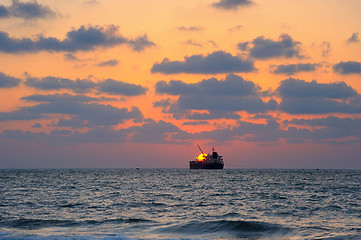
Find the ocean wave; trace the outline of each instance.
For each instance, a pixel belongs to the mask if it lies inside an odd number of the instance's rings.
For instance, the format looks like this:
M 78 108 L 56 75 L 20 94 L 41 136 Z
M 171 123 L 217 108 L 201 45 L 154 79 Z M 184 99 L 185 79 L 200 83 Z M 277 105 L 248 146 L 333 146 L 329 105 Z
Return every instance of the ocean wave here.
M 262 222 L 250 221 L 236 221 L 221 220 L 217 221 L 194 222 L 178 225 L 174 225 L 160 229 L 161 232 L 175 233 L 179 233 L 191 235 L 199 235 L 217 233 L 226 233 L 238 236 L 239 237 L 253 237 L 265 234 L 280 233 L 286 233 L 290 230 L 281 226 L 281 225 Z
M 84 226 L 106 224 L 111 224 L 132 223 L 149 222 L 153 222 L 153 220 L 142 219 L 138 218 L 119 218 L 115 219 L 95 220 L 86 220 L 82 221 L 66 220 L 43 219 L 20 219 L 7 222 L 2 222 L 0 226 L 5 226 L 9 228 L 13 228 L 22 229 L 32 230 L 53 227 L 69 227 Z

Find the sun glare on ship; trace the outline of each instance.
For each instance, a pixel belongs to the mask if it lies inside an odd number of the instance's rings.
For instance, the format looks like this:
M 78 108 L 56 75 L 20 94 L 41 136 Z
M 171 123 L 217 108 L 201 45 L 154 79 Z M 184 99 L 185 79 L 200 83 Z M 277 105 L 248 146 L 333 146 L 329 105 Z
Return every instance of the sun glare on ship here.
M 208 154 L 201 154 L 197 157 L 198 161 L 204 161 L 207 155 Z

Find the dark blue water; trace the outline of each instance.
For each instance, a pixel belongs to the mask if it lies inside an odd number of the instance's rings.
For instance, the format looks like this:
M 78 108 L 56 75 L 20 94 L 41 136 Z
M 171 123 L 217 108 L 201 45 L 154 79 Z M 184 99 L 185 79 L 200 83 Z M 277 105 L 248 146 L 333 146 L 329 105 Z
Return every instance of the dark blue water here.
M 186 169 L 166 170 L 144 169 L 78 170 L 0 170 L 0 239 L 361 239 L 361 170 L 190 170 Z

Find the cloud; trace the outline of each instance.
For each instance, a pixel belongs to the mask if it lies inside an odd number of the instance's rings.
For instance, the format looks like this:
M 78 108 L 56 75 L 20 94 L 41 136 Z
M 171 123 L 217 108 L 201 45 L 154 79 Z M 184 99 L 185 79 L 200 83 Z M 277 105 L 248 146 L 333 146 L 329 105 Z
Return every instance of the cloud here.
M 347 98 L 352 97 L 357 95 L 357 92 L 350 86 L 343 82 L 331 83 L 318 83 L 314 80 L 310 82 L 305 82 L 307 81 L 291 78 L 281 81 L 281 84 L 278 90 L 281 97 L 296 97 L 305 98 L 309 97 L 328 98 L 334 99 Z
M 79 61 L 79 59 L 71 53 L 68 53 L 64 54 L 64 59 L 66 60 L 75 61 Z
M 347 85 L 343 82 L 331 83 L 317 83 L 316 81 L 308 82 L 301 80 L 291 78 L 282 81 L 280 86 L 277 90 L 282 100 L 279 106 L 280 110 L 292 114 L 314 114 L 337 113 L 361 113 L 361 105 L 356 103 L 352 103 L 352 99 L 359 96 L 357 92 L 352 87 Z
M 142 86 L 111 79 L 107 79 L 96 83 L 88 79 L 79 79 L 73 80 L 64 78 L 49 76 L 42 78 L 33 78 L 28 76 L 28 77 L 24 84 L 28 86 L 43 90 L 61 90 L 65 89 L 70 90 L 76 93 L 84 93 L 94 91 L 98 91 L 103 93 L 107 93 L 115 95 L 134 96 L 141 95 L 145 94 L 148 89 Z
M 25 101 L 40 102 L 93 102 L 108 101 L 112 101 L 117 100 L 113 98 L 101 97 L 91 97 L 84 95 L 73 95 L 65 93 L 66 94 L 57 94 L 43 95 L 35 94 L 20 98 Z
M 321 45 L 322 51 L 322 55 L 323 57 L 327 57 L 330 53 L 331 49 L 331 43 L 329 42 L 324 41 L 324 43 L 323 41 Z
M 14 87 L 19 86 L 19 85 L 22 80 L 18 78 L 13 77 L 5 74 L 1 72 L 0 73 L 0 88 L 10 88 Z
M 98 90 L 101 92 L 117 95 L 132 96 L 142 95 L 145 94 L 148 89 L 139 85 L 131 84 L 111 79 L 107 79 L 107 80 L 102 81 L 97 84 Z
M 168 84 L 164 81 L 160 81 L 156 83 L 155 87 L 157 93 L 163 94 L 176 95 L 196 95 L 207 96 L 205 95 L 214 96 L 239 96 L 256 95 L 259 88 L 251 81 L 244 80 L 242 77 L 232 74 L 227 75 L 225 80 L 217 80 L 216 78 L 206 79 L 201 81 L 197 83 L 192 83 L 188 84 L 178 80 L 171 80 Z
M 289 124 L 301 125 L 321 127 L 343 128 L 361 129 L 361 118 L 342 118 L 334 116 L 331 116 L 333 115 L 322 118 L 303 119 L 299 119 L 285 120 L 283 123 L 288 125 Z
M 127 42 L 128 45 L 135 51 L 140 52 L 144 50 L 147 48 L 155 46 L 156 44 L 148 39 L 147 35 L 143 35 L 135 39 L 129 39 Z
M 112 60 L 104 61 L 99 63 L 98 66 L 102 67 L 109 66 L 114 66 L 118 65 L 119 61 L 115 59 L 110 59 Z
M 36 123 L 32 125 L 32 128 L 42 128 L 42 125 L 40 123 Z
M 341 61 L 340 63 L 334 65 L 333 67 L 333 71 L 343 75 L 354 74 L 360 74 L 361 72 L 361 63 L 359 62 L 353 61 L 349 61 L 345 62 Z
M 204 30 L 204 27 L 198 26 L 188 26 L 190 27 L 183 26 L 179 26 L 177 29 L 181 31 L 189 31 L 193 32 L 196 31 L 200 31 Z
M 80 93 L 89 92 L 90 90 L 95 88 L 96 84 L 92 81 L 88 79 L 80 79 L 72 80 L 64 78 L 49 76 L 42 78 L 37 78 L 29 77 L 29 75 L 24 83 L 24 84 L 30 87 L 32 87 L 43 90 L 57 90 L 68 89 L 73 91 L 77 93 Z
M 278 65 L 272 72 L 276 74 L 281 74 L 292 75 L 301 72 L 306 72 L 315 71 L 316 69 L 319 65 L 317 64 L 305 63 L 307 64 L 300 63 L 298 64 Z
M 169 98 L 165 99 L 163 99 L 159 101 L 157 101 L 153 103 L 153 107 L 167 107 L 171 105 L 171 99 Z
M 301 54 L 301 49 L 300 47 L 301 43 L 292 39 L 288 34 L 283 34 L 279 36 L 279 40 L 266 39 L 265 37 L 261 36 L 256 38 L 251 42 L 243 42 L 238 44 L 238 49 L 249 52 L 250 56 L 256 59 L 260 59 L 281 58 L 281 57 L 288 58 L 304 58 Z
M 356 43 L 360 42 L 360 40 L 358 36 L 358 34 L 360 33 L 356 32 L 351 34 L 353 35 L 349 38 L 348 37 L 347 43 Z
M 241 57 L 233 56 L 229 53 L 221 51 L 216 51 L 205 56 L 203 55 L 194 55 L 189 57 L 185 57 L 183 61 L 171 61 L 166 58 L 160 63 L 154 63 L 151 72 L 153 73 L 176 74 L 180 73 L 203 74 L 232 73 L 230 72 L 251 72 L 256 70 L 254 66 L 252 61 L 248 60 L 241 59 Z
M 233 27 L 228 29 L 230 32 L 237 31 L 241 29 L 242 27 L 242 25 L 237 25 Z
M 83 1 L 82 4 L 89 5 L 95 5 L 101 3 L 99 1 L 95 0 L 85 0 L 87 1 Z
M 209 125 L 209 121 L 194 121 L 190 122 L 185 122 L 181 125 L 186 125 L 184 126 L 189 125 L 193 126 L 202 125 Z
M 199 43 L 191 39 L 188 40 L 184 42 L 183 43 L 183 44 L 190 45 L 198 47 L 202 47 L 202 44 Z
M 248 6 L 253 4 L 255 3 L 251 0 L 219 0 L 218 2 L 214 2 L 212 5 L 213 7 L 226 10 L 237 10 L 238 8 Z
M 37 101 L 42 103 L 30 106 L 21 107 L 17 110 L 9 112 L 0 112 L 0 121 L 19 120 L 25 120 L 50 118 L 54 115 L 67 116 L 76 116 L 81 122 L 86 122 L 88 126 L 93 126 L 97 125 L 103 126 L 116 125 L 130 119 L 133 119 L 137 121 L 143 119 L 143 115 L 138 108 L 132 107 L 130 111 L 126 108 L 119 108 L 109 105 L 89 102 L 88 97 L 82 95 L 80 96 L 64 94 L 65 95 L 34 95 L 23 98 L 23 100 L 32 101 Z
M 214 78 L 209 79 L 196 83 L 192 83 L 188 84 L 181 81 L 172 80 L 168 83 L 161 81 L 157 82 L 155 86 L 157 94 L 179 95 L 179 99 L 174 102 L 167 101 L 164 107 L 164 111 L 173 114 L 176 118 L 199 119 L 204 119 L 225 118 L 236 119 L 240 117 L 233 113 L 237 111 L 258 112 L 265 112 L 277 109 L 277 104 L 273 99 L 266 102 L 261 99 L 261 93 L 259 87 L 254 84 L 253 82 L 244 80 L 243 78 L 233 74 L 229 74 L 225 80 L 218 80 Z M 190 111 L 193 110 L 208 110 L 210 113 L 195 113 Z
M 120 45 L 128 45 L 135 51 L 141 51 L 148 47 L 151 47 L 155 45 L 153 42 L 149 41 L 146 35 L 133 39 L 129 39 L 120 35 L 118 31 L 119 27 L 114 25 L 109 25 L 104 27 L 98 26 L 82 26 L 78 29 L 73 30 L 68 32 L 65 39 L 61 40 L 53 37 L 48 37 L 38 36 L 38 38 L 34 40 L 27 38 L 17 39 L 9 37 L 8 33 L 0 31 L 0 52 L 13 53 L 36 52 L 42 51 L 57 52 L 62 52 L 89 51 L 99 47 L 107 48 L 108 47 L 112 47 Z
M 22 2 L 18 0 L 12 0 L 12 4 L 9 6 L 0 5 L 0 18 L 7 18 L 11 17 L 22 18 L 26 20 L 41 19 L 45 19 L 54 18 L 56 15 L 56 13 L 50 9 L 50 7 L 37 3 L 37 1 L 27 2 Z
M 153 121 L 155 120 L 148 119 L 146 123 L 145 123 L 141 126 L 134 126 L 129 128 L 123 131 L 128 133 L 132 136 L 131 137 L 128 141 L 135 142 L 158 143 L 169 143 L 172 135 L 174 135 L 180 132 L 181 130 L 177 127 L 171 123 L 166 122 L 161 120 L 159 122 Z
M 0 18 L 5 18 L 10 16 L 10 12 L 9 12 L 8 8 L 2 5 L 0 5 Z

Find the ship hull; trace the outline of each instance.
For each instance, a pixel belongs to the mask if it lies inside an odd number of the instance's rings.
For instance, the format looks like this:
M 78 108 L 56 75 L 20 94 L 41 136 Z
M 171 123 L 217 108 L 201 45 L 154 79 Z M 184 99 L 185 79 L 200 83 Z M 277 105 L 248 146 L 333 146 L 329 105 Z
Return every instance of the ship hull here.
M 190 162 L 190 169 L 223 169 L 224 165 L 223 163 L 210 163 L 194 161 L 190 161 L 189 164 Z

